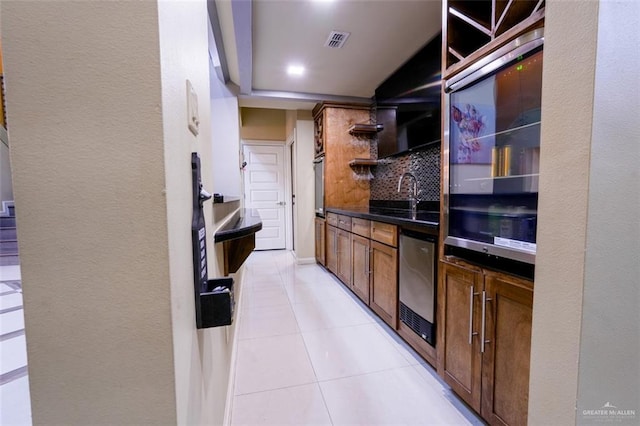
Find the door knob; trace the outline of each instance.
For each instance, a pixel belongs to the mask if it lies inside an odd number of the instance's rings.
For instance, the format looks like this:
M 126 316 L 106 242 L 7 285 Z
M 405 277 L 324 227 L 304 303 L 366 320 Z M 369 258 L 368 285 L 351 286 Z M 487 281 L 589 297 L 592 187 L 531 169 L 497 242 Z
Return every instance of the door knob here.
M 281 201 L 276 204 L 279 205 L 284 206 L 286 203 L 283 201 Z

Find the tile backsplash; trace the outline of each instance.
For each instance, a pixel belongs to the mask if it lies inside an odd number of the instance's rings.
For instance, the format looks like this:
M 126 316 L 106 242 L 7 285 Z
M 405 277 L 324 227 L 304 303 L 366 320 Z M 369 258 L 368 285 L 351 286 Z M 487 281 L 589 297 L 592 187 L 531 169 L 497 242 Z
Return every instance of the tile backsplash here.
M 407 200 L 411 182 L 404 181 L 400 193 L 397 192 L 398 181 L 401 175 L 406 172 L 413 174 L 418 180 L 418 200 L 423 201 L 440 201 L 440 160 L 441 150 L 440 145 L 434 145 L 423 150 L 406 154 L 379 160 L 377 166 L 372 168 L 373 178 L 371 182 L 371 200 Z

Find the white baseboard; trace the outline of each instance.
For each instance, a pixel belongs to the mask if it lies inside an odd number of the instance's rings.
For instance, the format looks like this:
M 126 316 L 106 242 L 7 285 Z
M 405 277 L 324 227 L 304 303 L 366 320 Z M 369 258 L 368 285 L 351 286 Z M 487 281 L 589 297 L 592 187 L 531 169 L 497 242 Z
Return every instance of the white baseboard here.
M 307 258 L 300 258 L 296 257 L 296 263 L 300 265 L 305 264 L 312 264 L 316 263 L 316 261 L 315 257 Z
M 223 426 L 231 426 L 231 414 L 233 406 L 233 401 L 235 390 L 235 379 L 236 375 L 238 338 L 240 327 L 241 318 L 240 313 L 242 301 L 243 300 L 242 293 L 244 290 L 244 282 L 245 272 L 242 267 L 242 272 L 240 275 L 240 287 L 236 281 L 235 285 L 236 289 L 240 288 L 239 294 L 235 294 L 235 316 L 234 333 L 232 343 L 232 348 L 230 358 L 229 375 L 227 389 L 227 394 L 225 404 L 225 411 L 223 419 Z

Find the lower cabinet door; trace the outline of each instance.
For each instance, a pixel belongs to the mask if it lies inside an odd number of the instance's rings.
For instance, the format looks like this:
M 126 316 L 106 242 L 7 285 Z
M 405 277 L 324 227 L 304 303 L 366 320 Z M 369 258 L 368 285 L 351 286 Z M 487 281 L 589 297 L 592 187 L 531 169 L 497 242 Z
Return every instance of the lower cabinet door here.
M 482 362 L 482 415 L 491 425 L 523 425 L 527 423 L 532 318 L 533 296 L 533 282 L 497 273 L 485 272 L 485 290 L 482 296 L 484 307 L 480 309 L 484 314 L 483 320 L 485 332 L 485 341 Z
M 352 237 L 352 256 L 353 260 L 352 279 L 352 289 L 354 292 L 364 303 L 369 304 L 369 286 L 370 282 L 369 278 L 370 274 L 370 239 L 353 234 Z
M 338 257 L 337 250 L 337 231 L 338 231 L 336 227 L 327 225 L 326 228 L 326 237 L 325 241 L 326 247 L 326 256 L 325 258 L 326 262 L 325 267 L 335 274 L 337 274 Z
M 467 269 L 459 266 L 441 262 L 442 268 L 439 290 L 439 297 L 445 301 L 438 314 L 440 333 L 437 347 L 439 362 L 439 373 L 455 392 L 476 411 L 480 413 L 481 399 L 481 356 L 479 343 L 480 325 L 480 304 L 478 298 L 482 291 L 483 282 L 480 270 Z
M 351 263 L 351 233 L 340 229 L 337 229 L 337 251 L 338 255 L 337 266 L 337 270 L 336 274 L 341 281 L 348 287 L 351 287 L 351 272 L 352 268 Z
M 320 218 L 315 218 L 315 253 L 316 261 L 322 265 L 325 265 L 325 255 L 326 251 L 325 246 L 325 220 Z
M 398 294 L 398 266 L 397 249 L 371 240 L 371 249 L 370 264 L 371 270 L 370 301 L 369 306 L 388 324 L 395 330 L 397 326 Z

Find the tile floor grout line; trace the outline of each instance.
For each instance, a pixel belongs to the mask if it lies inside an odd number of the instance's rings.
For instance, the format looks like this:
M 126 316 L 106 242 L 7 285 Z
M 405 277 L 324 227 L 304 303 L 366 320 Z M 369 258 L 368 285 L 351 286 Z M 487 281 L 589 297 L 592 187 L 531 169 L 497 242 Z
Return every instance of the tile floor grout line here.
M 310 355 L 309 350 L 303 336 L 298 319 L 293 308 L 293 303 L 290 298 L 288 293 L 285 288 L 286 295 L 289 307 L 293 313 L 298 331 L 295 333 L 288 333 L 284 335 L 299 335 L 303 343 L 308 362 L 313 372 L 314 377 L 314 381 L 309 383 L 292 385 L 293 386 L 286 386 L 279 388 L 260 391 L 244 394 L 242 395 L 248 395 L 254 393 L 264 392 L 297 387 L 302 386 L 315 385 L 320 392 L 323 400 L 324 407 L 331 423 L 333 426 L 333 421 L 327 404 L 321 388 L 319 384 L 318 376 Z M 284 280 L 282 277 L 282 272 L 279 265 L 277 267 L 280 277 L 281 282 L 279 284 L 284 287 Z M 316 299 L 315 303 L 323 303 Z M 235 397 L 240 395 L 234 395 Z M 294 282 L 295 284 L 295 277 Z
M 5 281 L 1 281 L 1 283 L 6 285 L 11 288 L 19 292 L 22 292 L 22 289 L 21 280 L 7 280 Z
M 28 375 L 28 366 L 27 365 L 0 375 L 0 386 L 1 386 Z
M 322 380 L 318 380 L 318 384 L 347 379 L 364 376 L 372 374 L 377 374 L 391 371 L 396 370 L 412 368 L 415 366 L 413 365 L 403 365 L 405 366 L 400 366 L 385 368 L 378 370 L 371 371 L 358 373 L 345 376 L 336 377 L 324 379 Z
M 463 420 L 473 425 L 481 425 L 472 414 L 467 414 L 469 409 L 460 404 L 459 398 L 438 378 L 435 368 L 426 362 L 417 362 L 422 359 L 403 339 L 393 337 L 394 330 L 374 315 L 367 314 L 367 322 L 356 324 L 351 324 L 305 331 L 300 330 L 299 318 L 294 307 L 304 308 L 293 302 L 296 286 L 302 289 L 305 284 L 319 284 L 323 274 L 332 275 L 324 269 L 321 274 L 316 274 L 318 265 L 311 266 L 312 274 L 299 277 L 296 272 L 296 265 L 289 252 L 285 256 L 269 253 L 270 266 L 275 264 L 280 278 L 280 282 L 275 281 L 264 287 L 270 289 L 284 286 L 289 308 L 293 311 L 295 321 L 299 331 L 295 333 L 258 337 L 247 339 L 245 341 L 263 338 L 274 338 L 299 334 L 302 338 L 307 358 L 311 361 L 310 353 L 305 336 L 320 332 L 329 332 L 341 329 L 361 327 L 371 325 L 377 330 L 376 334 L 383 340 L 386 346 L 393 346 L 398 356 L 403 360 L 405 365 L 391 367 L 387 365 L 377 370 L 357 373 L 341 377 L 329 378 L 319 381 L 314 364 L 310 362 L 315 378 L 315 382 L 308 382 L 268 389 L 254 391 L 233 396 L 234 403 L 236 397 L 261 394 L 268 395 L 264 392 L 272 392 L 287 389 L 293 389 L 311 385 L 319 388 L 327 416 L 324 420 L 330 420 L 326 424 L 337 424 L 342 412 L 338 409 L 332 413 L 326 401 L 331 401 L 334 396 L 331 390 L 334 386 L 340 387 L 343 381 L 347 382 L 351 379 L 360 380 L 368 380 L 357 378 L 371 376 L 394 377 L 398 375 L 410 375 L 416 379 L 418 383 L 436 391 L 438 395 L 438 404 L 446 402 L 447 409 L 453 408 Z M 345 310 L 348 305 L 354 307 L 365 307 L 343 285 L 334 278 L 331 282 L 327 282 L 325 287 L 338 288 L 347 296 L 351 303 L 345 301 Z M 309 303 L 304 303 L 310 307 L 317 306 L 326 306 L 333 303 L 334 298 L 325 299 L 317 298 L 314 292 Z M 240 315 L 245 321 L 250 315 L 251 310 L 246 310 Z M 287 306 L 284 304 L 264 305 L 267 313 L 270 307 L 281 306 Z M 431 375 L 437 383 L 431 384 Z M 267 266 L 266 264 L 256 268 L 261 269 Z M 252 273 L 246 277 L 255 277 Z M 323 389 L 325 384 L 327 396 Z M 254 278 L 259 281 L 259 275 Z M 283 405 L 283 411 L 288 412 Z M 319 399 L 316 400 L 319 408 Z M 260 399 L 261 395 L 254 398 Z M 287 391 L 287 395 L 293 391 Z M 258 258 L 263 263 L 262 258 Z
M 20 336 L 25 334 L 25 332 L 24 328 L 19 330 L 18 330 L 0 335 L 0 342 L 1 342 Z
M 311 358 L 311 355 L 308 347 L 307 342 L 304 337 L 303 332 L 298 323 L 298 328 L 300 329 L 300 333 L 305 349 L 308 358 L 310 363 L 316 379 L 316 385 L 321 395 L 323 403 L 331 425 L 335 425 L 325 396 L 321 386 L 320 385 L 320 381 L 313 362 Z M 322 304 L 323 302 L 317 299 L 316 302 Z M 294 312 L 295 317 L 295 310 L 292 305 L 292 309 Z M 296 320 L 297 322 L 297 315 Z
M 0 310 L 0 315 L 2 314 L 9 313 L 15 311 L 24 309 L 22 305 L 18 305 L 20 306 L 16 306 L 9 308 L 5 308 L 7 309 Z

